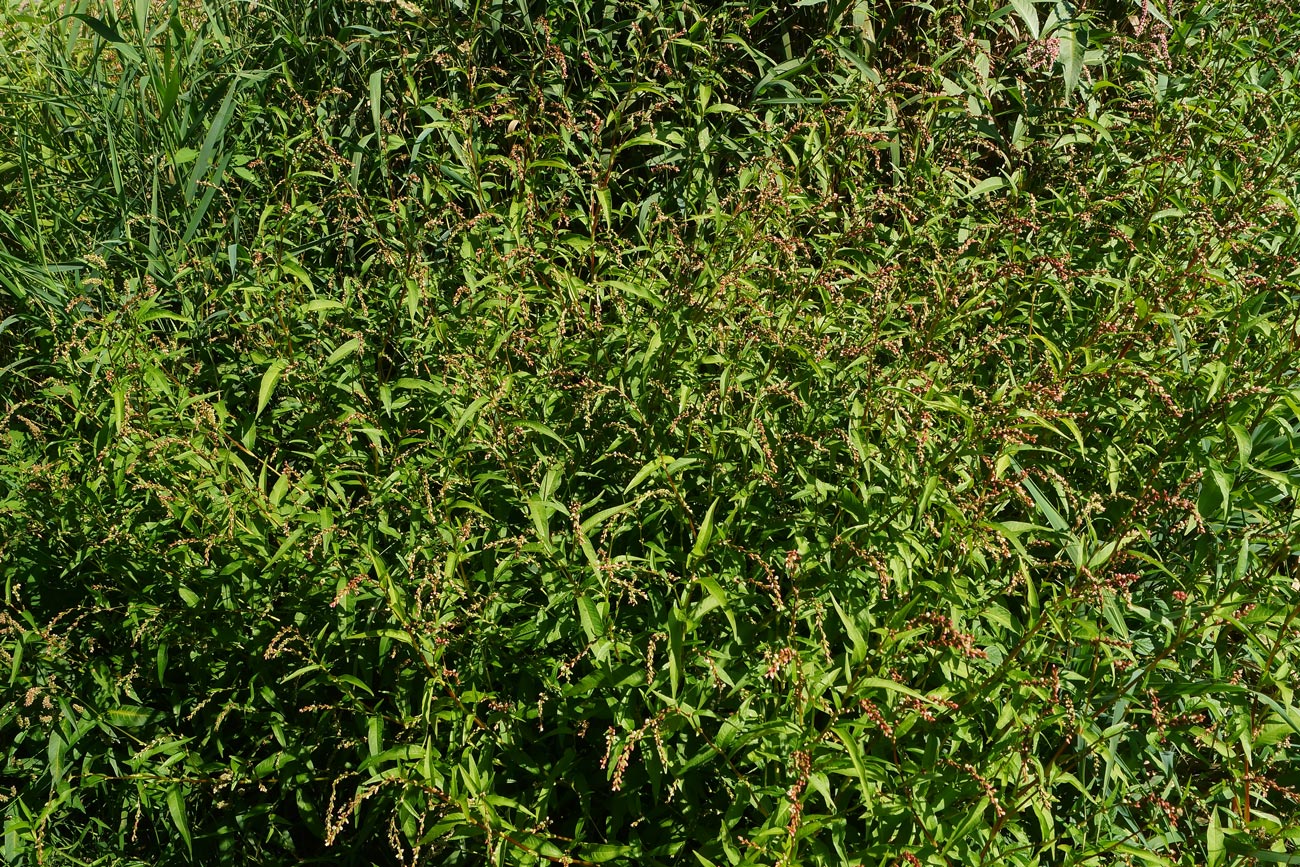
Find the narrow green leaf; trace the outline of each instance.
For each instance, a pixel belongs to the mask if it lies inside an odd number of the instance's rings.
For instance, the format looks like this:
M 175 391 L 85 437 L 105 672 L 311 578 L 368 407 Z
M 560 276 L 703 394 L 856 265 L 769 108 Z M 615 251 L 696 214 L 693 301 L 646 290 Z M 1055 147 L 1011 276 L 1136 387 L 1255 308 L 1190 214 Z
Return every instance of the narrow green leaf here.
M 634 508 L 636 504 L 633 502 L 628 502 L 602 510 L 583 521 L 580 526 L 581 529 L 584 534 L 589 534 L 611 517 L 624 513 Z
M 1063 532 L 1068 531 L 1069 526 L 1051 502 L 1027 475 L 1023 481 L 1023 485 L 1030 495 L 1039 511 L 1045 517 L 1052 528 Z M 1024 471 L 1017 461 L 1012 459 L 1011 464 L 1019 473 Z
M 604 623 L 598 605 L 590 596 L 582 595 L 577 598 L 579 610 L 580 621 L 589 641 L 594 641 L 605 633 Z
M 528 420 L 513 420 L 511 423 L 515 426 L 534 431 L 548 437 L 568 449 L 568 444 L 553 430 L 545 424 L 539 422 Z
M 1290 705 L 1285 706 L 1263 693 L 1251 691 L 1255 697 L 1275 711 L 1278 715 L 1296 734 L 1300 736 L 1300 711 Z
M 49 763 L 51 778 L 56 785 L 62 781 L 64 770 L 64 757 L 66 749 L 66 742 L 57 731 L 50 735 L 47 747 L 47 754 Z
M 184 795 L 179 785 L 173 785 L 168 790 L 166 798 L 169 813 L 173 823 L 183 840 L 187 849 L 192 853 L 192 839 L 186 809 Z
M 99 18 L 83 14 L 75 14 L 71 16 L 85 23 L 90 29 L 107 42 L 125 59 L 134 64 L 142 64 L 142 56 L 125 39 L 120 33 L 115 26 Z
M 854 621 L 845 611 L 834 595 L 830 593 L 830 598 L 833 606 L 836 611 L 853 647 L 852 662 L 855 666 L 865 658 L 868 651 L 868 646 L 865 638 Z
M 213 171 L 211 179 L 206 183 L 203 195 L 194 209 L 187 223 L 181 242 L 182 246 L 188 245 L 195 236 L 202 225 L 203 219 L 207 212 L 219 189 L 232 155 L 227 153 L 217 164 Z
M 453 436 L 459 433 L 462 428 L 471 420 L 477 417 L 479 410 L 489 402 L 489 395 L 482 395 L 474 400 L 460 417 L 457 421 L 452 431 Z
M 354 686 L 372 696 L 374 692 L 370 685 L 354 675 L 346 674 L 342 674 L 337 677 L 337 681 Z M 407 643 L 411 643 L 409 637 L 403 631 L 402 635 L 406 640 Z
M 1008 184 L 1004 177 L 998 176 L 985 179 L 976 184 L 967 194 L 967 198 L 974 199 L 1003 188 Z
M 288 365 L 288 361 L 283 359 L 276 359 L 270 363 L 262 376 L 258 396 L 258 403 L 255 417 L 259 417 L 267 405 L 285 369 Z
M 369 98 L 372 117 L 377 142 L 382 146 L 383 133 L 381 121 L 381 98 L 383 74 L 383 70 L 376 70 L 369 76 Z
M 704 587 L 712 603 L 709 610 L 715 607 L 722 610 L 730 625 L 736 640 L 740 641 L 738 623 L 729 598 L 723 587 L 711 575 L 701 574 L 697 576 L 698 582 Z
M 125 705 L 107 710 L 105 714 L 106 721 L 112 725 L 125 728 L 134 728 L 146 725 L 152 717 L 152 713 L 147 708 Z
M 357 352 L 360 347 L 360 339 L 355 337 L 346 341 L 339 346 L 330 354 L 325 363 L 325 367 L 329 367 Z
M 673 699 L 677 697 L 680 686 L 684 673 L 684 655 L 685 617 L 679 606 L 674 605 L 668 621 L 670 688 Z
M 697 562 L 706 554 L 713 535 L 715 510 L 721 498 L 714 498 L 698 530 L 695 542 L 687 560 Z
M 210 125 L 195 162 L 185 189 L 185 198 L 187 202 L 192 202 L 195 196 L 198 184 L 207 172 L 212 163 L 213 156 L 224 135 L 225 129 L 233 115 L 235 98 L 240 86 L 240 79 L 234 78 L 228 88 L 226 94 Z
M 633 477 L 631 481 L 624 488 L 622 493 L 625 495 L 629 493 L 639 485 L 655 471 L 673 463 L 675 459 L 669 456 L 660 456 L 644 465 Z
M 1224 843 L 1224 837 L 1216 807 L 1210 807 L 1210 816 L 1207 828 L 1207 867 L 1223 867 L 1226 861 L 1226 851 Z
M 1242 425 L 1234 423 L 1229 423 L 1228 427 L 1232 433 L 1237 447 L 1238 457 L 1239 462 L 1244 466 L 1248 464 L 1253 450 L 1253 444 L 1251 436 Z

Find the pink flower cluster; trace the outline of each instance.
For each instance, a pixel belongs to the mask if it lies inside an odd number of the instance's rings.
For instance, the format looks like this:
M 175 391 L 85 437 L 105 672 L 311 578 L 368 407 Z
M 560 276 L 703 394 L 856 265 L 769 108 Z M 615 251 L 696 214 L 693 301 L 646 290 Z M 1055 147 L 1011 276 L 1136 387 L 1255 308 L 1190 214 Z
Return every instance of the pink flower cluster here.
M 1036 40 L 1028 45 L 1027 57 L 1030 68 L 1040 72 L 1049 70 L 1057 61 L 1060 55 L 1060 40 L 1057 36 L 1048 39 Z

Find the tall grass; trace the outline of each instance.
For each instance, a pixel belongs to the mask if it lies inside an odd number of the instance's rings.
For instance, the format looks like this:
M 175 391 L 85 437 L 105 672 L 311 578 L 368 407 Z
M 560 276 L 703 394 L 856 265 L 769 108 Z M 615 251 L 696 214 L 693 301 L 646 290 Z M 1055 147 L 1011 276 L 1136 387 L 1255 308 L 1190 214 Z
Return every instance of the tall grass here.
M 29 0 L 0 9 L 0 612 L 3 858 L 9 864 L 1198 865 L 1290 863 L 1300 858 L 1297 680 L 1300 272 L 1300 15 L 1264 2 L 643 2 L 91 0 Z

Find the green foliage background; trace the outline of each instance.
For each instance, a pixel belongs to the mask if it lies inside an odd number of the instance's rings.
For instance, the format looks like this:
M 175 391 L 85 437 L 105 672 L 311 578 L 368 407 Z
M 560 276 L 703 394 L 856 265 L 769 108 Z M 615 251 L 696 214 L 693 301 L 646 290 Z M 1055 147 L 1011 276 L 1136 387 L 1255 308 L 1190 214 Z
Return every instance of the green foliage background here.
M 7 1 L 0 12 L 0 714 L 6 864 L 204 864 L 1211 865 L 1300 862 L 1297 680 L 1300 272 L 1300 14 L 1267 2 L 1069 2 L 392 0 Z

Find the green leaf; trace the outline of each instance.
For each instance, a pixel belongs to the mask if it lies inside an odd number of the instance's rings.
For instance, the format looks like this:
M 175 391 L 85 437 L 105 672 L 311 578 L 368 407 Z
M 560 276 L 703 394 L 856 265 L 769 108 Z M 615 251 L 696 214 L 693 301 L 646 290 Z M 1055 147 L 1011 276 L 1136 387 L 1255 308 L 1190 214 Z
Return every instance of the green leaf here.
M 1040 513 L 1045 517 L 1052 528 L 1058 531 L 1068 531 L 1069 526 L 1053 504 L 1027 475 L 1023 481 L 1023 485 L 1029 493 Z M 1017 461 L 1012 459 L 1011 464 L 1019 473 L 1024 471 Z
M 355 337 L 344 342 L 333 351 L 327 359 L 324 366 L 329 367 L 358 351 L 360 344 L 360 339 Z
M 196 194 L 198 185 L 212 164 L 212 159 L 218 146 L 223 138 L 225 130 L 234 113 L 234 101 L 240 86 L 240 79 L 234 78 L 228 87 L 224 98 L 209 127 L 196 159 L 185 188 L 185 198 L 187 202 L 192 202 Z
M 1070 21 L 1056 33 L 1060 41 L 1060 61 L 1062 65 L 1065 90 L 1068 95 L 1077 89 L 1082 74 L 1087 40 L 1087 33 L 1077 21 Z
M 90 29 L 107 42 L 124 58 L 135 64 L 139 64 L 143 62 L 141 55 L 128 43 L 115 26 L 101 19 L 87 15 L 78 13 L 71 16 L 85 23 Z
M 342 683 L 346 683 L 361 689 L 369 695 L 373 696 L 374 692 L 371 686 L 356 676 L 349 674 L 337 675 L 337 680 Z M 410 643 L 410 637 L 403 632 L 401 634 L 405 639 L 405 643 Z
M 532 496 L 527 499 L 527 508 L 539 541 L 548 552 L 554 549 L 550 529 L 550 516 L 556 509 L 556 505 L 538 496 Z
M 1272 698 L 1260 692 L 1252 691 L 1252 695 L 1275 711 L 1278 715 L 1296 734 L 1300 736 L 1300 711 L 1290 705 L 1284 706 Z
M 857 681 L 862 688 L 874 688 L 897 693 L 917 699 L 937 707 L 941 705 L 936 701 L 921 693 L 916 690 L 894 681 L 875 677 L 865 677 Z
M 454 437 L 468 422 L 477 417 L 478 412 L 489 402 L 490 395 L 482 395 L 474 400 L 461 415 L 454 426 L 451 432 Z
M 153 716 L 152 712 L 145 708 L 128 705 L 124 705 L 106 710 L 105 717 L 107 722 L 117 727 L 134 728 L 146 725 Z
M 967 198 L 974 199 L 1003 188 L 1007 185 L 1006 178 L 999 176 L 994 176 L 983 180 L 973 186 L 967 195 Z
M 1220 824 L 1217 807 L 1210 807 L 1210 816 L 1207 828 L 1207 867 L 1223 867 L 1226 861 L 1226 852 L 1223 832 Z
M 583 853 L 582 858 L 593 863 L 603 863 L 611 861 L 623 861 L 637 852 L 636 847 L 629 845 L 620 845 L 605 843 L 588 847 Z
M 598 604 L 590 597 L 585 595 L 579 595 L 577 599 L 582 627 L 589 641 L 594 641 L 605 634 L 605 627 Z
M 1232 433 L 1237 447 L 1239 461 L 1242 466 L 1246 466 L 1249 462 L 1253 448 L 1252 438 L 1245 428 L 1239 424 L 1229 423 L 1228 427 Z
M 706 554 L 713 535 L 714 525 L 714 513 L 721 498 L 715 498 L 706 513 L 697 533 L 693 547 L 688 558 L 688 562 L 698 562 Z
M 280 379 L 289 362 L 283 359 L 276 359 L 271 362 L 262 375 L 258 395 L 258 403 L 255 417 L 260 416 L 269 402 Z
M 738 624 L 728 596 L 722 586 L 711 575 L 696 575 L 697 582 L 705 588 L 709 598 L 708 607 L 703 602 L 697 616 L 701 615 L 714 608 L 720 608 L 723 612 L 731 627 L 736 640 L 740 641 Z
M 568 450 L 569 446 L 556 432 L 546 425 L 540 422 L 528 420 L 517 419 L 510 421 L 514 426 L 532 430 L 545 436 L 555 441 Z
M 1033 0 L 1012 0 L 1012 5 L 1029 30 L 1031 36 L 1035 39 L 1039 38 L 1041 25 Z
M 674 606 L 668 619 L 670 691 L 673 698 L 677 698 L 684 672 L 684 641 L 686 624 L 684 615 L 679 606 Z
M 184 841 L 187 850 L 192 854 L 192 842 L 183 791 L 179 785 L 173 785 L 167 790 L 166 800 L 170 817 L 174 825 Z
M 50 735 L 47 746 L 47 753 L 52 781 L 57 785 L 61 783 L 64 772 L 64 760 L 67 744 L 57 731 Z
M 381 119 L 381 98 L 383 75 L 383 70 L 376 70 L 369 76 L 369 99 L 373 124 L 377 142 L 382 142 L 383 134 Z
M 583 521 L 580 525 L 581 531 L 585 534 L 589 534 L 611 517 L 624 513 L 636 507 L 636 502 L 628 502 L 605 509 L 595 514 Z
M 853 647 L 853 653 L 851 658 L 852 664 L 857 665 L 866 657 L 869 648 L 866 640 L 854 621 L 845 611 L 834 595 L 830 594 L 829 598 L 848 636 Z
M 646 464 L 634 475 L 632 479 L 625 487 L 622 492 L 625 495 L 629 493 L 640 484 L 654 472 L 673 463 L 674 459 L 669 456 L 660 456 Z

